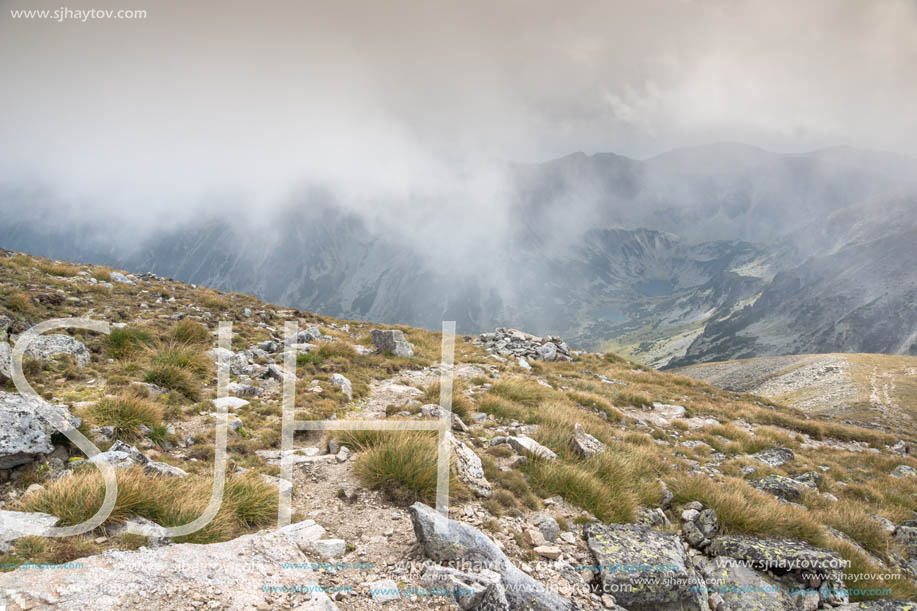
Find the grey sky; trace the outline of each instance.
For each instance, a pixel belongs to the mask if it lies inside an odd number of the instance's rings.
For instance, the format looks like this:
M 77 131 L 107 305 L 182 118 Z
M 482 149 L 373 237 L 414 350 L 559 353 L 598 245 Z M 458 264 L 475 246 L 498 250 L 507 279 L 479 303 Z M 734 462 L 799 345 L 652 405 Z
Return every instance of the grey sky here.
M 79 0 L 79 5 L 41 0 L 0 0 L 0 183 L 48 185 L 76 201 L 167 202 L 242 200 L 257 204 L 287 197 L 294 187 L 316 182 L 344 186 L 353 198 L 429 196 L 453 189 L 492 197 L 497 188 L 480 168 L 493 160 L 540 161 L 580 150 L 646 157 L 676 147 L 725 140 L 740 141 L 779 151 L 803 151 L 838 143 L 917 155 L 917 1 L 905 0 L 551 2 L 540 0 L 429 2 L 177 2 L 173 0 Z M 72 21 L 11 19 L 10 10 L 62 7 L 73 9 L 146 9 L 147 19 Z

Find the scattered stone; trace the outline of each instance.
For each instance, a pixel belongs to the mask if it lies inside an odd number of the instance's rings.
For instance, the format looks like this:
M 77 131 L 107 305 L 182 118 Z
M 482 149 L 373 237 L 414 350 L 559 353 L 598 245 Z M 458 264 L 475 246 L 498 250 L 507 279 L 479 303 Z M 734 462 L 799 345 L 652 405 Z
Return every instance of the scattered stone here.
M 349 459 L 350 455 L 350 450 L 346 447 L 341 447 L 335 456 L 337 461 L 337 462 L 341 463 L 345 462 Z

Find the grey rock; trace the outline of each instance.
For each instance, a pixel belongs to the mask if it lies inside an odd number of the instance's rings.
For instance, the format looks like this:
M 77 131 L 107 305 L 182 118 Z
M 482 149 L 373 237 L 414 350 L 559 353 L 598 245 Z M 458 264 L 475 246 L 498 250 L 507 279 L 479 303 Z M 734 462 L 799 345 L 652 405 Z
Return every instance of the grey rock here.
M 539 359 L 545 361 L 552 361 L 556 360 L 557 354 L 557 346 L 551 342 L 547 342 L 536 349 L 537 354 Z
M 708 508 L 701 512 L 695 522 L 696 525 L 705 538 L 712 538 L 719 531 L 719 524 L 716 514 L 713 509 Z
M 550 516 L 544 513 L 537 513 L 532 515 L 529 519 L 530 522 L 537 527 L 547 542 L 555 542 L 560 533 L 560 528 L 556 520 Z
M 758 489 L 790 502 L 796 502 L 801 499 L 803 490 L 807 489 L 807 486 L 790 478 L 778 475 L 770 475 L 764 478 L 752 481 L 751 485 Z
M 463 482 L 479 497 L 490 497 L 492 493 L 492 487 L 484 475 L 483 465 L 481 460 L 469 446 L 459 440 L 451 433 L 446 432 L 446 436 L 451 448 L 452 453 L 455 458 L 454 464 L 457 476 Z
M 381 353 L 390 353 L 395 356 L 402 357 L 409 357 L 413 356 L 413 346 L 406 340 L 402 331 L 398 330 L 371 330 L 371 336 L 373 343 Z
M 434 561 L 445 563 L 468 562 L 501 575 L 506 589 L 506 595 L 512 609 L 532 609 L 537 611 L 572 610 L 578 608 L 573 602 L 547 591 L 543 585 L 516 567 L 492 540 L 476 529 L 466 524 L 447 519 L 428 506 L 421 503 L 416 503 L 409 508 L 416 538 L 427 556 Z
M 319 539 L 309 543 L 309 549 L 323 559 L 327 560 L 343 556 L 346 552 L 346 542 L 342 539 Z
M 400 597 L 398 584 L 394 580 L 388 579 L 382 579 L 369 584 L 371 597 L 374 602 L 383 603 L 398 600 Z
M 333 373 L 330 380 L 333 385 L 338 386 L 345 395 L 351 400 L 353 399 L 352 385 L 349 379 L 338 373 Z
M 336 609 L 335 605 L 301 567 L 309 560 L 281 529 L 258 532 L 229 541 L 205 545 L 182 543 L 155 548 L 143 547 L 136 550 L 108 550 L 101 554 L 79 558 L 83 568 L 76 570 L 41 571 L 23 568 L 0 574 L 0 606 L 27 608 L 88 609 L 95 611 L 112 611 L 135 608 L 156 609 L 192 608 L 191 598 L 199 594 L 204 596 L 198 609 L 217 608 L 227 611 L 276 608 L 273 595 L 251 586 L 253 574 L 266 584 L 279 587 L 292 584 L 315 589 L 307 606 L 297 608 L 326 611 Z
M 501 576 L 497 573 L 486 569 L 476 573 L 465 572 L 446 567 L 430 565 L 421 577 L 421 584 L 424 588 L 446 592 L 445 599 L 456 604 L 462 611 L 511 611 L 502 582 Z
M 234 411 L 249 404 L 249 401 L 241 398 L 228 396 L 214 399 L 211 401 L 214 407 L 218 410 L 225 407 L 228 413 Z
M 11 369 L 11 346 L 5 341 L 0 343 L 0 378 L 12 378 Z
M 106 531 L 109 535 L 118 536 L 128 533 L 128 526 L 139 527 L 145 531 L 145 536 L 149 539 L 148 544 L 154 547 L 165 545 L 171 543 L 171 538 L 168 529 L 146 518 L 138 516 L 134 516 L 125 521 L 110 527 L 106 527 Z
M 834 605 L 848 602 L 843 579 L 843 558 L 835 552 L 814 547 L 805 542 L 786 539 L 771 539 L 734 535 L 722 535 L 715 538 L 707 548 L 707 554 L 714 557 L 726 557 L 744 561 L 749 568 L 786 574 L 780 579 L 785 582 L 791 577 L 797 577 L 797 583 L 806 585 L 811 574 L 818 573 L 821 579 L 822 592 L 821 597 L 825 602 Z
M 239 382 L 230 382 L 227 387 L 228 392 L 239 397 L 255 397 L 259 396 L 263 393 L 263 389 L 253 385 Z
M 697 559 L 698 567 L 705 581 L 722 599 L 725 609 L 736 611 L 781 611 L 798 608 L 790 595 L 786 586 L 762 573 L 736 563 L 708 559 L 701 556 Z
M 752 455 L 753 458 L 767 465 L 775 467 L 780 466 L 795 459 L 794 453 L 789 448 L 769 448 Z
M 56 526 L 60 519 L 55 516 L 44 513 L 35 513 L 0 510 L 0 553 L 8 552 L 15 541 L 24 536 L 37 534 L 43 529 Z
M 898 478 L 907 477 L 913 477 L 917 476 L 917 470 L 910 466 L 901 464 L 897 466 L 892 470 L 891 475 Z
M 604 444 L 593 436 L 587 433 L 583 427 L 577 422 L 574 427 L 574 434 L 572 442 L 574 451 L 584 458 L 588 458 L 603 451 L 605 448 Z
M 7 469 L 31 462 L 40 456 L 55 451 L 50 437 L 57 431 L 51 423 L 62 429 L 77 428 L 82 421 L 72 416 L 65 407 L 53 405 L 36 399 L 36 409 L 23 397 L 17 393 L 0 392 L 0 469 Z
M 119 272 L 113 271 L 110 274 L 111 280 L 115 283 L 130 285 L 136 284 L 132 280 L 125 275 Z
M 507 438 L 507 443 L 519 452 L 528 452 L 540 458 L 551 460 L 556 459 L 557 455 L 552 451 L 534 440 L 526 436 L 515 436 Z
M 67 335 L 60 334 L 38 335 L 29 345 L 25 353 L 27 357 L 40 361 L 48 361 L 58 354 L 65 354 L 71 356 L 78 367 L 85 367 L 90 362 L 90 352 L 83 343 Z
M 600 579 L 606 591 L 613 592 L 617 603 L 630 611 L 707 611 L 707 596 L 703 582 L 694 571 L 676 534 L 660 532 L 644 526 L 632 525 L 610 525 L 590 524 L 585 527 L 587 545 L 600 569 Z M 619 565 L 628 569 L 615 570 Z
M 812 489 L 817 489 L 822 480 L 822 475 L 815 471 L 809 471 L 793 477 L 792 479 Z

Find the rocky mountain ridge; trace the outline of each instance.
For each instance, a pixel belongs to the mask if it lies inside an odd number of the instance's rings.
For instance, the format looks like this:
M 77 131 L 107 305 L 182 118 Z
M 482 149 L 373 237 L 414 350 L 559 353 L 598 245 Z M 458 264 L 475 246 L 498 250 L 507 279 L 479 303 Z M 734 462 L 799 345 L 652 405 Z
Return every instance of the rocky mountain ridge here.
M 248 219 L 237 213 L 196 216 L 193 222 L 160 228 L 112 227 L 109 220 L 82 221 L 81 231 L 50 224 L 40 205 L 13 191 L 0 197 L 9 220 L 0 230 L 0 246 L 68 260 L 81 260 L 163 275 L 202 285 L 254 294 L 270 301 L 339 317 L 437 328 L 441 320 L 457 320 L 459 332 L 474 333 L 515 325 L 541 335 L 555 331 L 580 349 L 613 349 L 656 367 L 766 355 L 836 351 L 914 354 L 917 329 L 914 236 L 917 201 L 913 184 L 917 163 L 905 157 L 841 148 L 788 156 L 731 143 L 675 151 L 643 162 L 609 154 L 573 155 L 544 164 L 508 166 L 507 219 L 475 218 L 409 228 L 384 215 L 360 211 L 324 192 L 310 192 L 289 206 Z M 123 244 L 112 237 L 126 233 L 137 236 Z

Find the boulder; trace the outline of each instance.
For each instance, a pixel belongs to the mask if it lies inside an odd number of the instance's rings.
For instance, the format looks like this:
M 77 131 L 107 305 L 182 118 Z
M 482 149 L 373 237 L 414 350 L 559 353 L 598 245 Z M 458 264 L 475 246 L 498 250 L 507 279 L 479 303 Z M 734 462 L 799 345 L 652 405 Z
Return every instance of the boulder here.
M 71 356 L 78 367 L 84 367 L 90 362 L 90 352 L 83 343 L 67 335 L 60 334 L 38 335 L 29 345 L 24 356 L 40 361 L 48 361 L 58 354 L 65 354 Z
M 674 533 L 656 531 L 648 527 L 636 525 L 604 525 L 592 523 L 585 527 L 588 547 L 594 557 L 604 591 L 613 592 L 617 603 L 630 611 L 707 611 L 707 594 L 703 583 L 688 560 L 678 536 Z
M 789 448 L 770 448 L 752 455 L 753 458 L 763 463 L 773 467 L 777 467 L 782 465 L 795 459 L 794 453 Z
M 9 552 L 14 542 L 21 537 L 33 534 L 43 529 L 56 526 L 60 519 L 55 516 L 44 513 L 34 513 L 0 510 L 0 554 Z
M 770 475 L 764 478 L 752 481 L 751 485 L 758 489 L 771 494 L 786 501 L 796 502 L 800 500 L 803 492 L 808 486 L 793 479 L 778 475 Z
M 451 433 L 446 432 L 446 436 L 452 453 L 455 458 L 454 465 L 458 478 L 464 483 L 479 497 L 490 497 L 492 493 L 492 487 L 484 475 L 483 465 L 481 460 L 469 446 L 459 440 Z
M 471 563 L 478 568 L 493 571 L 501 576 L 506 590 L 506 596 L 512 609 L 530 609 L 537 611 L 572 610 L 578 608 L 574 603 L 546 590 L 543 585 L 516 567 L 492 540 L 476 529 L 466 524 L 447 519 L 430 507 L 418 502 L 409 508 L 415 534 L 427 557 L 437 562 L 450 564 L 461 563 Z
M 371 336 L 373 343 L 381 353 L 388 353 L 400 357 L 409 357 L 413 356 L 413 346 L 406 340 L 402 331 L 398 330 L 371 330 Z
M 17 393 L 0 392 L 0 469 L 7 469 L 31 462 L 42 455 L 51 453 L 54 449 L 50 436 L 58 431 L 50 424 L 54 421 L 60 428 L 79 427 L 81 419 L 73 417 L 65 407 L 53 405 L 39 400 L 38 407 L 39 414 L 26 399 Z
M 741 561 L 748 567 L 760 571 L 767 571 L 780 576 L 780 581 L 790 588 L 799 589 L 809 588 L 813 578 L 818 578 L 819 597 L 822 604 L 832 606 L 849 602 L 843 578 L 845 562 L 841 556 L 835 552 L 814 547 L 805 542 L 786 539 L 770 539 L 736 535 L 723 535 L 715 538 L 706 550 L 707 554 L 714 557 L 726 557 Z
M 572 441 L 573 448 L 575 452 L 584 458 L 588 458 L 598 453 L 602 452 L 605 448 L 604 444 L 600 441 L 586 432 L 584 428 L 577 422 L 574 427 L 574 433 Z

